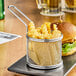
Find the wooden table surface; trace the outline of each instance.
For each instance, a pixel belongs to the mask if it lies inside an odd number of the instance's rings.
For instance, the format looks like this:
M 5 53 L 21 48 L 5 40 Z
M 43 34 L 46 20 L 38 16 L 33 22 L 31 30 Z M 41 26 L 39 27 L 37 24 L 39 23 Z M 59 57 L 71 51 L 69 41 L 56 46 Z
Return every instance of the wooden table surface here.
M 20 75 L 7 71 L 7 68 L 14 63 L 19 59 L 25 55 L 26 53 L 26 36 L 25 38 L 26 34 L 26 29 L 23 23 L 22 23 L 12 14 L 8 11 L 8 5 L 14 5 L 16 6 L 23 12 L 32 20 L 34 21 L 37 26 L 41 24 L 46 21 L 49 21 L 54 22 L 59 20 L 59 17 L 53 17 L 49 18 L 51 17 L 42 16 L 41 17 L 40 12 L 37 8 L 35 0 L 5 0 L 5 18 L 4 20 L 0 20 L 0 31 L 2 31 L 10 33 L 17 34 L 22 36 L 22 38 L 17 39 L 13 41 L 0 45 L 0 76 L 22 76 L 24 75 Z M 25 20 L 28 25 L 28 21 L 25 19 L 20 15 L 21 18 Z

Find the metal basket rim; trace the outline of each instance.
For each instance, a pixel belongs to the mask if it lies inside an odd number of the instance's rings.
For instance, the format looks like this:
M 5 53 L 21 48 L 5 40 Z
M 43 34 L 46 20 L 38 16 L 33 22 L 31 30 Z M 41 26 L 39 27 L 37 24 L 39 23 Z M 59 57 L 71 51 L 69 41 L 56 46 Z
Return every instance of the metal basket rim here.
M 62 40 L 63 36 L 63 34 L 60 35 L 62 36 L 57 38 L 51 39 L 39 39 L 28 37 L 28 34 L 26 34 L 26 38 L 32 41 L 39 42 L 55 42 L 61 40 Z

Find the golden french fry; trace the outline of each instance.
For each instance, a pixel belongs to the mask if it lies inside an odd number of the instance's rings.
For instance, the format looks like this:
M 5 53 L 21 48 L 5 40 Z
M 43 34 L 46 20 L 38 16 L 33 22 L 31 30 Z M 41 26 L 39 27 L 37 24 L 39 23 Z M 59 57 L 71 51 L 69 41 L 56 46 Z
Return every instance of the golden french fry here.
M 39 65 L 40 64 L 36 53 L 33 49 L 35 49 L 32 47 L 36 46 L 34 44 L 35 42 L 30 41 L 28 46 L 29 46 L 28 50 L 29 48 L 29 56 L 33 61 L 34 63 Z
M 53 24 L 54 31 L 55 30 L 57 30 L 58 29 L 56 24 Z
M 47 30 L 50 35 L 51 32 L 51 28 L 50 27 L 51 23 L 49 22 L 45 22 L 46 26 L 47 26 Z
M 44 39 L 44 38 L 43 34 L 39 33 L 38 35 L 38 39 Z
M 55 43 L 49 43 L 51 45 L 49 47 L 50 51 L 49 49 L 52 59 L 52 65 L 58 64 L 60 58 L 59 57 L 59 53 L 58 55 Z
M 36 42 L 33 50 L 35 51 L 37 55 L 40 62 L 40 65 L 45 66 L 52 65 L 52 62 L 50 52 L 48 47 L 48 43 L 46 43 Z M 45 49 L 45 47 L 46 47 L 46 48 Z
M 45 40 L 46 39 L 51 39 L 52 35 L 53 34 L 43 34 Z
M 41 30 L 42 34 L 48 34 L 48 32 L 47 28 L 45 24 L 41 25 Z
M 61 41 L 57 41 L 56 43 L 55 41 L 55 44 L 58 56 L 58 63 L 62 62 L 61 61 L 61 53 L 62 55 L 61 51 L 62 49 L 61 48 L 62 44 L 61 46 Z
M 31 29 L 33 30 L 28 31 L 28 36 L 34 38 L 38 38 L 38 33 L 36 29 Z
M 28 30 L 31 31 L 29 30 L 35 29 L 35 27 L 34 22 L 30 22 L 28 26 Z
M 52 33 L 52 38 L 54 38 L 52 39 L 57 38 L 61 36 L 61 32 L 58 30 L 54 30 Z
M 37 27 L 39 28 L 36 28 L 38 33 L 41 33 L 41 27 Z

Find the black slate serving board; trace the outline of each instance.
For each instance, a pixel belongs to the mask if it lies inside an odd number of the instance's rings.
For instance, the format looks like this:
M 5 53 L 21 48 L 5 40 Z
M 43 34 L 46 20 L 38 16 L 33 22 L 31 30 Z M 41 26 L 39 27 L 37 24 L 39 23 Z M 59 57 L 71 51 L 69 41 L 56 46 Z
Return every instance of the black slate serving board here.
M 76 54 L 74 54 L 74 55 L 66 57 L 63 57 L 63 64 L 64 62 L 63 66 L 56 69 L 46 70 L 41 70 L 30 68 L 26 63 L 26 56 L 25 56 L 12 65 L 8 68 L 9 71 L 14 72 L 21 74 L 28 75 L 41 76 L 64 76 L 65 73 L 75 64 L 76 60 Z

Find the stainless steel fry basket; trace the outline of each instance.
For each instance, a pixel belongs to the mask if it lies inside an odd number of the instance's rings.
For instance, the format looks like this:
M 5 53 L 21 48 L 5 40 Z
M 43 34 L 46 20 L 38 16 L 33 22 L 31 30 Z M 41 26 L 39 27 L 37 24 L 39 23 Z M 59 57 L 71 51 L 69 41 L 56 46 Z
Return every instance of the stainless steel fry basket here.
M 27 33 L 26 36 L 26 42 L 27 46 L 26 44 L 27 50 L 26 48 L 27 53 L 26 58 L 27 56 L 26 60 L 27 58 L 27 65 L 28 65 L 33 68 L 40 69 L 53 69 L 59 67 L 63 65 L 62 56 L 62 41 L 63 35 L 61 35 L 61 37 L 54 39 L 37 39 L 28 37 Z M 26 32 L 28 32 L 28 27 L 26 23 L 10 8 L 12 7 L 20 13 L 28 20 L 31 22 L 33 20 L 31 20 L 23 13 L 16 7 L 14 5 L 10 5 L 8 8 L 10 12 L 14 14 L 26 27 Z

